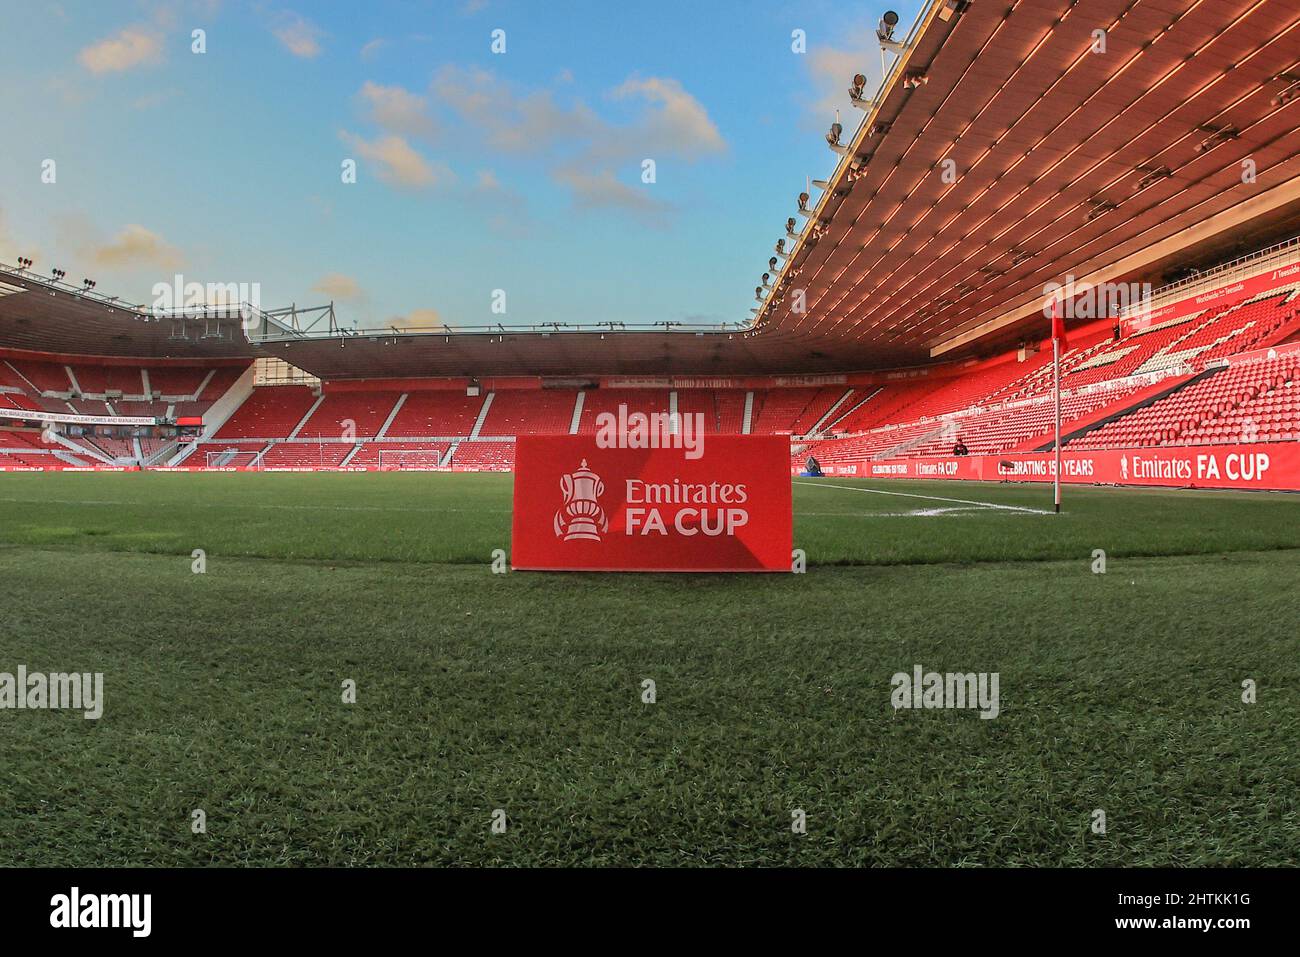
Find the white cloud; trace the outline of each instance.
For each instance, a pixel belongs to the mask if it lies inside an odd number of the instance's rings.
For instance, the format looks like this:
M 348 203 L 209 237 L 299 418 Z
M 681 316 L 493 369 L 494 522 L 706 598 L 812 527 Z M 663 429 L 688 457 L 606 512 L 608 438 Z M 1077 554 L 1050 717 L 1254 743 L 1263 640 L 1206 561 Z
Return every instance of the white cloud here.
M 517 238 L 527 235 L 531 232 L 532 223 L 526 197 L 518 191 L 502 183 L 494 171 L 485 168 L 477 173 L 475 185 L 471 195 L 476 213 L 484 218 L 489 228 L 500 234 Z
M 617 210 L 630 213 L 650 225 L 663 226 L 667 224 L 667 217 L 674 210 L 671 205 L 652 196 L 647 189 L 631 186 L 617 179 L 610 170 L 591 172 L 568 167 L 553 170 L 553 178 L 571 189 L 575 207 L 584 210 Z
M 375 38 L 363 45 L 360 51 L 360 58 L 364 61 L 371 61 L 388 42 L 383 38 Z
M 405 138 L 395 135 L 388 135 L 369 141 L 358 135 L 344 131 L 340 135 L 358 154 L 376 165 L 379 179 L 399 187 L 409 189 L 427 189 L 452 181 L 455 177 L 445 164 L 432 164 L 411 147 Z
M 667 78 L 630 78 L 610 93 L 614 99 L 644 103 L 644 107 L 630 123 L 616 124 L 604 119 L 581 101 L 560 104 L 551 90 L 518 91 L 486 69 L 445 67 L 437 73 L 430 87 L 435 97 L 465 121 L 483 131 L 488 145 L 509 155 L 538 157 L 548 165 L 552 179 L 568 188 L 577 208 L 625 210 L 658 222 L 674 207 L 621 180 L 615 173 L 645 158 L 679 157 L 691 162 L 727 151 L 727 144 L 703 106 L 675 80 Z
M 430 138 L 435 134 L 435 125 L 427 112 L 427 101 L 425 97 L 415 94 L 399 86 L 384 86 L 367 80 L 356 96 L 367 106 L 369 117 L 374 123 L 388 131 L 403 135 Z
M 324 276 L 312 287 L 313 291 L 319 292 L 327 296 L 332 300 L 348 302 L 357 301 L 364 299 L 364 294 L 356 279 L 350 276 L 338 273 L 331 273 Z
M 313 58 L 320 55 L 322 51 L 320 43 L 323 33 L 315 24 L 295 12 L 285 11 L 278 16 L 272 30 L 273 34 L 292 55 L 302 58 Z
M 535 153 L 550 149 L 588 154 L 588 158 L 606 160 L 672 155 L 692 160 L 726 151 L 727 145 L 703 105 L 672 78 L 630 78 L 610 93 L 614 99 L 645 101 L 646 109 L 629 124 L 619 125 L 606 121 L 580 100 L 562 106 L 548 89 L 520 92 L 495 75 L 483 69 L 448 66 L 439 71 L 430 86 L 434 95 L 466 121 L 486 131 L 489 144 L 501 150 Z
M 521 94 L 490 72 L 482 69 L 446 66 L 433 78 L 432 89 L 434 95 L 462 118 L 487 133 L 489 145 L 502 151 L 538 153 L 557 145 L 562 146 L 587 141 L 600 132 L 603 127 L 598 117 L 580 101 L 566 108 L 556 103 L 551 91 L 541 90 Z
M 81 50 L 77 58 L 84 68 L 95 74 L 100 74 L 125 71 L 140 66 L 159 62 L 162 58 L 163 38 L 158 32 L 142 27 L 128 27 L 116 34 L 99 41 Z
M 689 159 L 696 159 L 705 155 L 724 152 L 728 147 L 702 104 L 673 79 L 652 77 L 644 79 L 631 78 L 612 93 L 617 99 L 642 98 L 653 106 L 628 132 L 631 137 L 644 143 L 646 151 L 657 150 Z
M 92 251 L 92 258 L 96 265 L 111 268 L 125 268 L 143 266 L 171 269 L 179 268 L 182 258 L 179 252 L 156 233 L 138 224 L 127 224 L 110 242 L 95 247 Z

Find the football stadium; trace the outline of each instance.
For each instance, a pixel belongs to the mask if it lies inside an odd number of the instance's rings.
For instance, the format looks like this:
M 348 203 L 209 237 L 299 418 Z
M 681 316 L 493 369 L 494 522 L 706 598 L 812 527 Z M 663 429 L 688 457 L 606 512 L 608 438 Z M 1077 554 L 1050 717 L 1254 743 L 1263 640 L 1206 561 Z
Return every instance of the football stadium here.
M 1300 6 L 1291 0 L 923 0 L 906 6 L 772 4 L 721 44 L 736 73 L 692 74 L 687 6 L 633 14 L 577 4 L 544 34 L 528 4 L 456 3 L 421 8 L 438 37 L 422 44 L 415 26 L 179 2 L 171 15 L 89 3 L 62 25 L 20 27 L 13 63 L 64 56 L 91 91 L 9 120 L 0 174 L 0 564 L 7 584 L 0 661 L 3 864 L 20 867 L 1282 867 L 1300 859 L 1300 659 L 1296 653 L 1300 526 Z M 91 141 L 183 104 L 227 115 L 155 143 Z M 592 55 L 561 47 L 596 20 L 624 64 L 603 87 Z M 222 58 L 251 43 L 282 101 L 260 100 Z M 340 115 L 306 138 L 302 112 L 339 90 Z M 502 151 L 491 175 L 468 157 L 484 143 Z M 214 151 L 212 172 L 174 183 Z M 554 128 L 586 144 L 563 153 Z

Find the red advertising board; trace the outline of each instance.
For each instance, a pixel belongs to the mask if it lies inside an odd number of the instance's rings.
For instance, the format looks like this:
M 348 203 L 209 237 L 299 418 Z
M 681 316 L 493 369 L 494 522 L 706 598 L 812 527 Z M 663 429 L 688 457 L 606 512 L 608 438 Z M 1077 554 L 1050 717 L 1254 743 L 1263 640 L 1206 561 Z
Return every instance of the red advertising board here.
M 1300 442 L 1277 442 L 1206 446 L 1159 447 L 1074 452 L 1062 449 L 1062 483 L 1231 489 L 1300 490 Z M 959 457 L 948 456 L 885 460 L 870 460 L 827 467 L 826 474 L 867 478 L 917 478 L 1052 482 L 1055 466 L 1053 452 Z
M 792 558 L 792 514 L 788 438 L 781 436 L 704 436 L 696 449 L 607 447 L 594 435 L 518 436 L 516 447 L 512 547 L 513 568 L 531 570 L 689 571 L 790 571 Z
M 1294 265 L 1268 270 L 1250 278 L 1182 299 L 1154 310 L 1147 310 L 1125 320 L 1125 334 L 1131 334 L 1151 325 L 1166 322 L 1211 308 L 1225 308 L 1257 297 L 1272 290 L 1293 288 L 1300 273 L 1300 265 Z

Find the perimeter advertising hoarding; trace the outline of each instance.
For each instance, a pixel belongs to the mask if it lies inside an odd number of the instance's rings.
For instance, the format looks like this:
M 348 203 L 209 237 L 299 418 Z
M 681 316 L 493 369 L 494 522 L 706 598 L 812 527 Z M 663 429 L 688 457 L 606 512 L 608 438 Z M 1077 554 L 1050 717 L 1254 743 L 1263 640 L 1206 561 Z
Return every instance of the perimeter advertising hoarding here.
M 512 549 L 512 567 L 523 570 L 790 572 L 792 559 L 792 513 L 788 439 L 783 436 L 703 436 L 697 449 L 608 447 L 593 435 L 519 436 L 516 449 Z
M 1133 449 L 1062 452 L 1062 483 L 1229 489 L 1300 490 L 1300 442 L 1271 442 L 1228 445 L 1141 448 Z M 826 467 L 827 475 L 865 478 L 956 479 L 995 481 L 1053 481 L 1055 460 L 1051 451 L 1038 453 L 880 460 L 870 460 Z

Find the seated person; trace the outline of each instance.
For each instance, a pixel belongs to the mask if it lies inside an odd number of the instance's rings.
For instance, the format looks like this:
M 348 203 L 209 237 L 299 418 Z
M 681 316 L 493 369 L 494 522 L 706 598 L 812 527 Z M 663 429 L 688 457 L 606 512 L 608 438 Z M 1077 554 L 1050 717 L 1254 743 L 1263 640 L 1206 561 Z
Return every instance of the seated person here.
M 958 456 L 964 456 L 969 455 L 969 450 L 962 440 L 959 437 L 953 449 L 953 455 Z

